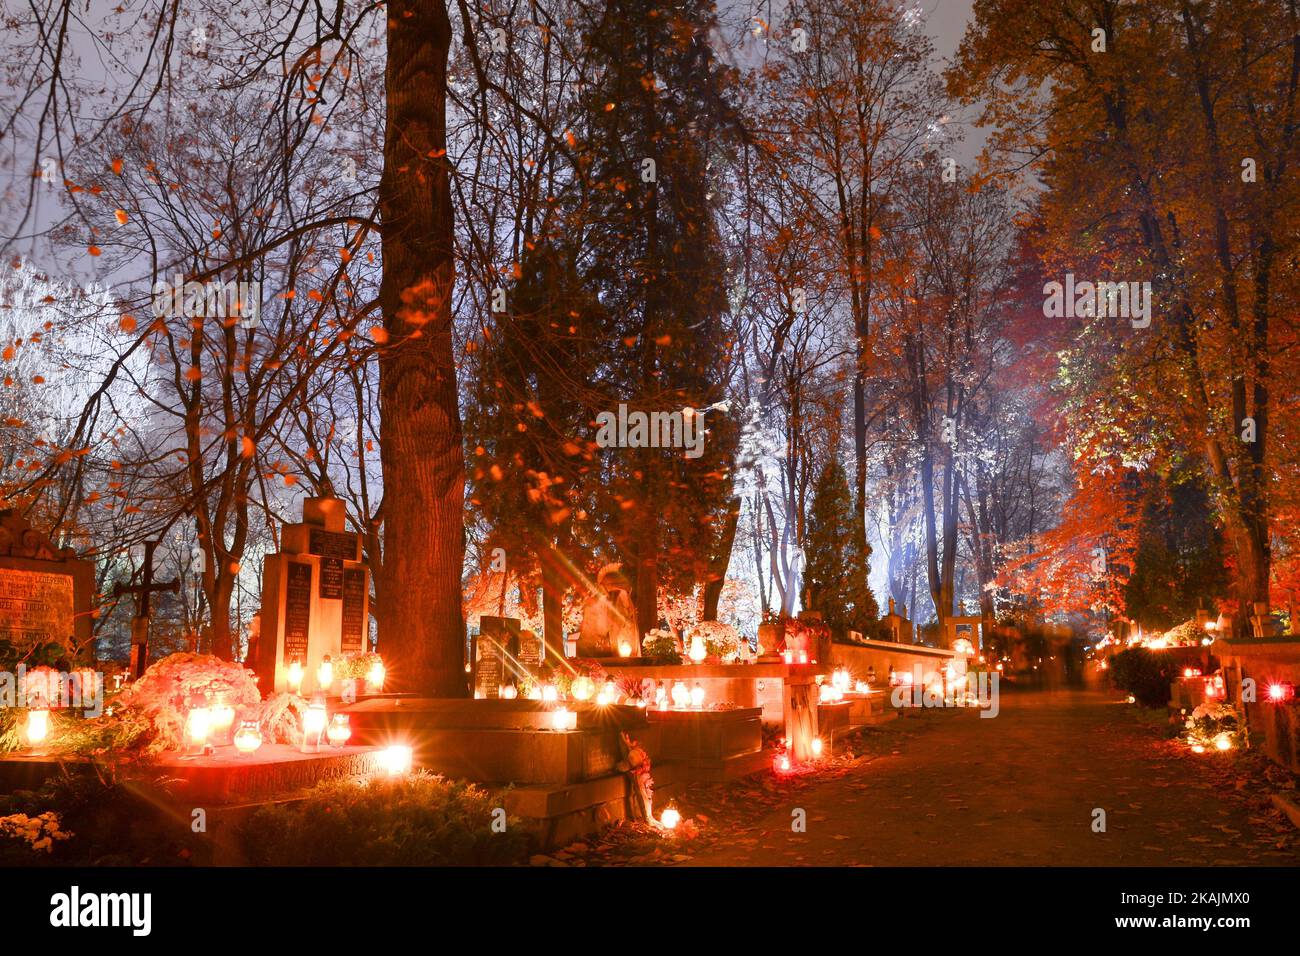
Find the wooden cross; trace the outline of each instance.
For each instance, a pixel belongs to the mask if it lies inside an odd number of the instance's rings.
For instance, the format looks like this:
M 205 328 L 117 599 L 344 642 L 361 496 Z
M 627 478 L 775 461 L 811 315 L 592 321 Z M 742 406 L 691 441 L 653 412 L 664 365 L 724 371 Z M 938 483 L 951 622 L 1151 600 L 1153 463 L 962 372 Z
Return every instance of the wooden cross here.
M 179 593 L 180 582 L 176 579 L 166 582 L 153 583 L 153 555 L 159 541 L 148 541 L 144 543 L 143 582 L 138 585 L 115 584 L 113 594 L 116 600 L 127 594 L 134 595 L 136 602 L 136 613 L 132 620 L 132 639 L 129 672 L 132 680 L 138 679 L 143 674 L 148 662 L 148 641 L 151 610 L 151 595 L 155 592 L 166 592 Z

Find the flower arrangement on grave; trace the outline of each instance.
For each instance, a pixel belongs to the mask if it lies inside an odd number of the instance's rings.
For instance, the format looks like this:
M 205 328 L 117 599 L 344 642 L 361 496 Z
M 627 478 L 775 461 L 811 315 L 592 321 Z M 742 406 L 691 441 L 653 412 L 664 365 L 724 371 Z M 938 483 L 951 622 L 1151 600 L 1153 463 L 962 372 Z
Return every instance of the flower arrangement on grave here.
M 1188 745 L 1197 753 L 1213 750 L 1222 751 L 1231 750 L 1242 742 L 1243 725 L 1237 710 L 1230 705 L 1212 700 L 1197 706 L 1185 723 Z
M 829 641 L 831 634 L 829 626 L 821 620 L 791 618 L 787 617 L 782 619 L 784 627 L 784 647 L 780 649 L 798 652 L 803 651 L 807 653 L 809 660 L 817 659 L 819 652 L 819 647 L 825 641 Z
M 154 663 L 139 679 L 118 692 L 99 697 L 104 702 L 101 716 L 87 717 L 83 708 L 51 709 L 44 749 L 53 754 L 106 757 L 112 760 L 127 760 L 186 748 L 191 705 L 195 701 L 219 702 L 235 711 L 234 721 L 242 713 L 257 712 L 262 702 L 253 674 L 237 663 L 224 661 L 214 656 L 179 652 Z M 20 749 L 26 745 L 22 732 L 27 712 L 13 707 L 0 710 L 0 752 Z
M 151 723 L 153 732 L 145 748 L 151 752 L 184 749 L 189 700 L 223 701 L 238 714 L 257 710 L 261 705 L 261 696 L 252 673 L 239 664 L 208 655 L 178 653 L 166 657 L 149 667 L 141 677 L 122 691 L 115 704 L 115 714 L 125 712 L 143 715 Z
M 372 694 L 382 690 L 384 672 L 382 659 L 379 654 L 372 652 L 363 652 L 343 655 L 332 659 L 332 680 L 343 682 L 356 681 L 356 691 L 364 689 Z
M 675 635 L 669 630 L 655 628 L 647 632 L 642 642 L 642 655 L 656 663 L 663 664 L 682 664 L 682 658 L 681 651 Z
M 720 621 L 713 620 L 700 622 L 692 628 L 692 639 L 698 637 L 702 639 L 709 659 L 728 663 L 734 661 L 739 655 L 741 639 L 735 627 Z
M 288 693 L 276 693 L 265 700 L 250 719 L 256 720 L 264 743 L 274 743 L 296 745 L 300 743 L 304 723 L 309 703 L 300 696 Z
M 1188 620 L 1166 631 L 1158 637 L 1148 641 L 1148 645 L 1156 647 L 1191 646 L 1199 645 L 1205 636 L 1205 629 L 1194 620 Z

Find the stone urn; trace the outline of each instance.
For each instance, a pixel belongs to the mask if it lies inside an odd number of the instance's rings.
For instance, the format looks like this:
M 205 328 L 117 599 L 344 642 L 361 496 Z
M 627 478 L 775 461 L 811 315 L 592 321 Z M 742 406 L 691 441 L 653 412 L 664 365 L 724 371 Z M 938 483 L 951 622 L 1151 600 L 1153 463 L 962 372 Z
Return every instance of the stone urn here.
M 774 660 L 779 659 L 785 643 L 785 624 L 779 621 L 773 621 L 760 624 L 757 631 L 758 643 L 762 650 L 759 660 Z

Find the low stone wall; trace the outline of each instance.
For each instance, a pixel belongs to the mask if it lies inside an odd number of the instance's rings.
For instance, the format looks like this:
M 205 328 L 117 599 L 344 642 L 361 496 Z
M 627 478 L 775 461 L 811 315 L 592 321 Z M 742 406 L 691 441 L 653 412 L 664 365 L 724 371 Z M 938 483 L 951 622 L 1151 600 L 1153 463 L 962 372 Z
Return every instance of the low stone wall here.
M 1258 747 L 1271 759 L 1293 772 L 1300 773 L 1300 699 L 1278 702 L 1269 701 L 1269 684 L 1285 682 L 1300 686 L 1300 637 L 1292 636 L 1280 638 L 1217 640 L 1212 648 L 1222 665 L 1229 702 L 1244 711 L 1252 745 Z M 1255 702 L 1242 702 L 1242 683 L 1247 677 L 1255 681 Z
M 932 670 L 940 670 L 954 655 L 952 650 L 882 641 L 866 641 L 859 644 L 836 643 L 832 645 L 832 663 L 834 667 L 847 667 L 856 679 L 865 679 L 870 669 L 874 668 L 877 686 L 885 686 L 891 665 L 895 671 L 910 671 L 919 663 L 927 674 Z

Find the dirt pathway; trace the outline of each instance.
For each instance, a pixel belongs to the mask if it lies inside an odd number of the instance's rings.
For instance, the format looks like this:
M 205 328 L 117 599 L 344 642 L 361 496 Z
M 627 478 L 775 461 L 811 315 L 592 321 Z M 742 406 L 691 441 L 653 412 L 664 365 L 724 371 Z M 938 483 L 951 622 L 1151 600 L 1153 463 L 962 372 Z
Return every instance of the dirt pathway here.
M 1249 755 L 1193 754 L 1179 742 L 1161 739 L 1157 728 L 1111 696 L 1078 691 L 1004 693 L 998 718 L 981 719 L 972 711 L 928 712 L 900 719 L 878 733 L 884 755 L 857 763 L 846 773 L 781 796 L 781 804 L 760 809 L 754 818 L 725 811 L 690 862 L 690 866 L 830 865 L 930 866 L 939 865 L 1296 865 L 1297 833 L 1269 803 L 1260 782 L 1261 761 Z M 806 833 L 792 832 L 795 809 L 806 811 Z M 1093 832 L 1094 810 L 1105 810 L 1106 832 Z M 684 810 L 708 813 L 707 801 L 687 800 Z

